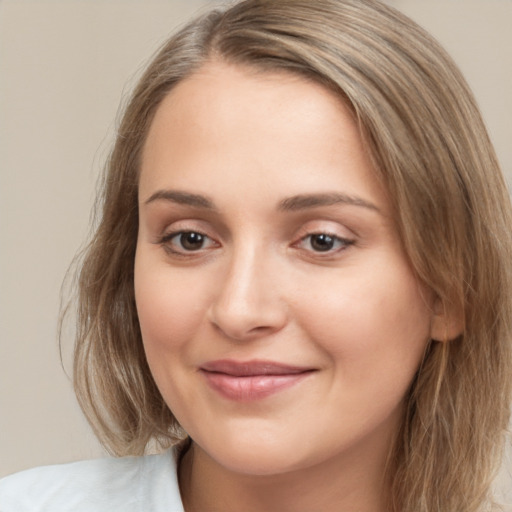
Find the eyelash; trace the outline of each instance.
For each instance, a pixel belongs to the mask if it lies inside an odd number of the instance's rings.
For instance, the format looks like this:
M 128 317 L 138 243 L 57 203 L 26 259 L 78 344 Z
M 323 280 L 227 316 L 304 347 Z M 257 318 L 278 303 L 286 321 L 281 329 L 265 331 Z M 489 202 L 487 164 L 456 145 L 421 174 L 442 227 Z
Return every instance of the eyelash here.
M 194 253 L 198 253 L 204 248 L 202 247 L 197 250 L 188 250 L 184 248 L 180 250 L 173 248 L 172 243 L 174 238 L 182 237 L 184 235 L 198 235 L 204 239 L 209 240 L 214 244 L 218 246 L 218 244 L 211 239 L 212 238 L 200 231 L 194 230 L 180 230 L 168 233 L 163 236 L 158 240 L 158 244 L 162 246 L 166 252 L 176 256 L 183 257 L 189 257 L 194 255 Z
M 338 244 L 339 246 L 337 249 L 329 248 L 325 251 L 321 250 L 313 250 L 311 251 L 317 255 L 325 254 L 326 257 L 331 256 L 345 250 L 347 248 L 355 243 L 355 240 L 341 237 L 332 233 L 327 232 L 323 231 L 309 233 L 300 239 L 295 245 L 300 245 L 304 243 L 308 240 L 310 247 L 313 242 L 313 237 L 324 237 L 331 240 L 333 244 Z
M 338 245 L 336 249 L 329 247 L 325 250 L 304 249 L 320 257 L 328 257 L 343 251 L 355 243 L 355 240 L 346 238 L 325 231 L 311 232 L 301 238 L 292 245 L 299 248 L 308 241 L 311 248 L 315 237 L 324 237 L 323 243 Z M 192 257 L 199 254 L 206 249 L 202 246 L 196 250 L 184 248 L 181 241 L 181 249 L 174 248 L 172 244 L 173 239 L 187 235 L 197 235 L 205 240 L 209 240 L 211 245 L 217 247 L 220 245 L 203 232 L 195 230 L 181 230 L 172 232 L 166 234 L 159 239 L 157 243 L 163 247 L 166 252 L 174 256 L 183 257 Z

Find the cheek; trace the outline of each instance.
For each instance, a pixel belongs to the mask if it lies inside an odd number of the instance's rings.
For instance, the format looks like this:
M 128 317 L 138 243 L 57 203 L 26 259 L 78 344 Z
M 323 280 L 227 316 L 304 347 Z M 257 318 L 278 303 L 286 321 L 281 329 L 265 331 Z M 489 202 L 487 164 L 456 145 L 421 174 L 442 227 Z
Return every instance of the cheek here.
M 346 375 L 351 374 L 356 380 L 364 380 L 376 373 L 381 373 L 383 377 L 398 373 L 412 377 L 418 366 L 429 337 L 431 314 L 421 289 L 416 280 L 403 265 L 397 266 L 389 265 L 384 269 L 379 267 L 366 266 L 364 279 L 355 271 L 352 277 L 343 276 L 338 287 L 333 279 L 322 293 L 313 295 L 313 300 L 304 298 L 302 310 L 297 316 L 301 318 L 302 327 L 319 346 Z
M 141 261 L 136 260 L 135 271 L 135 297 L 140 326 L 145 349 L 149 360 L 156 359 L 168 352 L 174 352 L 180 350 L 186 341 L 197 327 L 203 313 L 203 305 L 198 299 L 201 295 L 196 286 L 191 286 L 188 280 L 183 284 L 184 277 L 177 271 L 172 272 L 157 265 L 145 265 L 141 257 Z

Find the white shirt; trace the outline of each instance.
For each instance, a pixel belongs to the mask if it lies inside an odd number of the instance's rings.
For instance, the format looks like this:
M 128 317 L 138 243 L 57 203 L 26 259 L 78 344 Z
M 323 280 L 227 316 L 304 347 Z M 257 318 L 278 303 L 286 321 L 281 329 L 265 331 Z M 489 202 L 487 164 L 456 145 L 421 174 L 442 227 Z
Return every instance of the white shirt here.
M 177 459 L 175 451 L 171 449 L 161 454 L 138 457 L 108 458 L 51 466 L 40 467 L 20 472 L 0 480 L 0 512 L 184 512 L 178 485 L 177 472 Z

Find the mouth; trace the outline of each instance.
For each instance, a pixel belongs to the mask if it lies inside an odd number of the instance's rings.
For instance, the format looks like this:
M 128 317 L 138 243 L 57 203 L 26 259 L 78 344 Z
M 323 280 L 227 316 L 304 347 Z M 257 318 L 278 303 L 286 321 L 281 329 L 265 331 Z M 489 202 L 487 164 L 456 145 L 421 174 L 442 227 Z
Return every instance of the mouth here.
M 211 388 L 226 399 L 245 402 L 262 399 L 298 384 L 315 372 L 314 368 L 289 365 L 276 362 L 255 360 L 243 362 L 228 360 L 210 361 L 201 366 L 199 371 L 205 378 Z

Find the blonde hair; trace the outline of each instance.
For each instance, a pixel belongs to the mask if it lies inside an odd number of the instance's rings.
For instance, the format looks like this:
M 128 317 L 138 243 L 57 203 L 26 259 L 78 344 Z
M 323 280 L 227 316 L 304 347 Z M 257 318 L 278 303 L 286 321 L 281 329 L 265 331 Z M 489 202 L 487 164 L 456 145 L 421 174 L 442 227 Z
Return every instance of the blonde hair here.
M 146 363 L 134 300 L 133 267 L 138 226 L 137 193 L 140 153 L 157 106 L 174 85 L 192 74 L 207 61 L 216 59 L 268 71 L 283 70 L 302 75 L 327 86 L 352 108 L 370 155 L 396 209 L 394 214 L 404 248 L 419 279 L 435 293 L 443 307 L 463 323 L 463 334 L 454 340 L 432 340 L 406 400 L 403 423 L 391 452 L 389 469 L 392 486 L 392 510 L 422 512 L 478 511 L 489 501 L 489 486 L 502 452 L 511 396 L 511 321 L 512 301 L 510 200 L 493 150 L 471 92 L 451 59 L 429 35 L 404 15 L 374 0 L 247 0 L 200 16 L 168 41 L 151 62 L 128 102 L 105 173 L 99 205 L 99 224 L 83 256 L 79 277 L 78 326 L 75 351 L 74 374 L 77 397 L 100 440 L 115 454 L 141 454 L 152 440 L 166 446 L 184 436 L 158 390 Z

